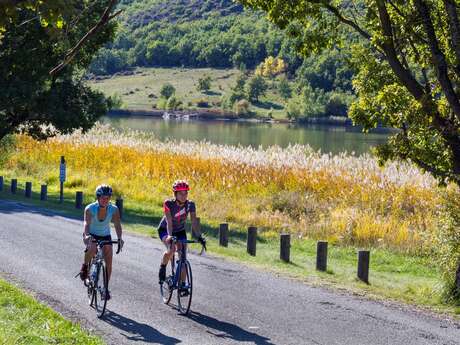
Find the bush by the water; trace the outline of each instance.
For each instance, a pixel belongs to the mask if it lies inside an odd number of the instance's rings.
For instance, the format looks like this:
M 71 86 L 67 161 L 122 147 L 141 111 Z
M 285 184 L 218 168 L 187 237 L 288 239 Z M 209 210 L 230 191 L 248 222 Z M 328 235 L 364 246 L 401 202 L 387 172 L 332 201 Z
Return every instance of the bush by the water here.
M 458 187 L 451 186 L 442 193 L 443 197 L 439 220 L 439 226 L 437 236 L 436 247 L 434 251 L 434 256 L 438 262 L 444 283 L 443 295 L 446 301 L 460 304 L 460 291 L 457 287 L 460 282 L 460 276 L 458 271 L 460 262 L 460 200 Z

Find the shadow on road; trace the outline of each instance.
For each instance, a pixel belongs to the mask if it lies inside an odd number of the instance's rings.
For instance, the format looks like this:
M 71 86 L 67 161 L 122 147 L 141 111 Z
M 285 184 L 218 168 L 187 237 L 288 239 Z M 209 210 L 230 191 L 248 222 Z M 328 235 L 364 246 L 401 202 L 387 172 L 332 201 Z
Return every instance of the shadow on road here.
M 49 217 L 61 217 L 79 221 L 83 221 L 84 205 L 82 209 L 76 210 L 74 201 L 65 200 L 63 204 L 60 204 L 56 201 L 50 201 L 38 202 L 39 196 L 35 196 L 36 193 L 32 193 L 33 199 L 14 200 L 2 199 L 2 194 L 0 191 L 0 214 L 9 214 L 26 213 L 37 214 Z M 145 215 L 142 210 L 133 209 L 125 210 L 123 220 L 123 224 L 141 224 L 151 226 L 156 226 L 163 216 Z M 18 192 L 18 198 L 21 193 Z M 114 199 L 111 203 L 115 203 Z
M 207 332 L 215 336 L 215 337 L 233 339 L 231 340 L 242 342 L 250 342 L 259 345 L 273 345 L 269 338 L 264 337 L 252 332 L 247 331 L 236 325 L 226 322 L 218 320 L 212 317 L 195 312 L 191 312 L 188 316 L 188 318 L 208 328 L 213 328 L 216 332 L 208 331 Z
M 174 345 L 182 342 L 178 339 L 164 335 L 152 327 L 146 324 L 140 323 L 111 311 L 106 311 L 106 313 L 102 320 L 115 327 L 129 334 L 120 333 L 124 336 L 129 340 L 134 341 L 141 341 L 151 343 L 170 345 Z
M 76 214 L 70 214 L 69 210 L 64 208 L 60 210 L 56 210 L 51 208 L 46 208 L 47 206 L 49 207 L 49 203 L 45 202 L 43 206 L 39 206 L 32 204 L 28 204 L 26 199 L 23 203 L 21 200 L 8 200 L 2 199 L 0 194 L 0 214 L 5 214 L 28 213 L 37 214 L 50 217 L 54 217 L 58 216 L 75 220 L 82 220 L 83 210 L 81 212 L 81 216 L 77 216 Z M 74 205 L 72 210 L 76 210 L 75 209 Z

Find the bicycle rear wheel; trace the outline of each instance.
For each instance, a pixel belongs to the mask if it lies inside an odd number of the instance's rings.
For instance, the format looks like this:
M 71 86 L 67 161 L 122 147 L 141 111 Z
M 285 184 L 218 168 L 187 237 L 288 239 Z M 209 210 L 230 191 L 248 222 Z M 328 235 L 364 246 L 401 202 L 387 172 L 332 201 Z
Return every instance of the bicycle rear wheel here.
M 97 313 L 97 315 L 100 319 L 103 316 L 106 308 L 107 300 L 105 297 L 108 290 L 108 278 L 105 263 L 103 260 L 102 263 L 98 265 L 97 272 L 97 277 L 94 283 L 94 291 L 93 295 L 94 300 L 93 303 Z
M 173 286 L 174 274 L 173 265 L 173 261 L 167 266 L 171 267 L 171 274 L 167 276 L 165 281 L 164 282 L 160 284 L 160 293 L 164 304 L 169 304 L 170 301 L 172 296 L 173 290 Z
M 185 281 L 178 284 L 179 285 L 177 293 L 178 301 L 178 307 L 181 314 L 185 315 L 189 312 L 191 304 L 192 299 L 193 285 L 192 272 L 190 263 L 187 259 L 179 265 L 181 270 L 185 270 L 186 274 Z M 179 272 L 179 278 L 180 276 L 180 270 Z

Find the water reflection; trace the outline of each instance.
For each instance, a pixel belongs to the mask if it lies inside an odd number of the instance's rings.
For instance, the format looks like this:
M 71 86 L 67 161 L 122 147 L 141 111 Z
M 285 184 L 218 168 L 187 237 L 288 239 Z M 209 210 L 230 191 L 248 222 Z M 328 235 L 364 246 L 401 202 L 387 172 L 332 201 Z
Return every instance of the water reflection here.
M 295 143 L 308 144 L 315 149 L 319 149 L 323 152 L 339 153 L 345 151 L 360 154 L 369 151 L 371 147 L 385 142 L 388 134 L 382 133 L 373 133 L 363 134 L 358 127 L 344 126 L 314 125 L 304 126 L 293 124 L 267 123 L 240 122 L 230 121 L 205 121 L 193 120 L 187 121 L 171 119 L 165 120 L 161 118 L 141 117 L 107 117 L 102 120 L 118 128 L 128 128 L 152 132 L 157 137 L 163 140 L 167 138 L 190 140 L 206 140 L 213 143 L 235 145 L 251 146 L 255 147 L 262 146 L 278 145 L 284 147 Z

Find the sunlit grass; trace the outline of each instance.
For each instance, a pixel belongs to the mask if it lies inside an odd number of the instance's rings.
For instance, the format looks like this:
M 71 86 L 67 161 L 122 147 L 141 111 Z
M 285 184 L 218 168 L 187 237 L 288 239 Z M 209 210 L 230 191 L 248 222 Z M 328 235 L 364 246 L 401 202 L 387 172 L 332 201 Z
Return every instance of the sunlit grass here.
M 296 145 L 283 149 L 275 146 L 264 149 L 216 145 L 205 142 L 160 141 L 147 135 L 136 132 L 118 132 L 106 126 L 98 126 L 88 133 L 59 136 L 45 142 L 38 142 L 26 136 L 19 136 L 17 148 L 4 168 L 19 175 L 33 177 L 53 187 L 58 185 L 58 165 L 61 154 L 66 157 L 68 170 L 67 190 L 82 190 L 90 196 L 98 184 L 105 182 L 114 186 L 115 192 L 133 204 L 159 207 L 170 194 L 171 183 L 178 178 L 188 179 L 192 188 L 190 197 L 197 202 L 199 215 L 209 220 L 236 224 L 241 227 L 252 225 L 258 226 L 262 237 L 275 238 L 281 231 L 290 232 L 299 238 L 326 239 L 335 244 L 389 248 L 404 252 L 425 253 L 431 249 L 440 199 L 439 191 L 435 180 L 409 163 L 393 162 L 381 169 L 373 157 L 366 155 L 361 156 L 320 154 L 307 146 Z
M 102 340 L 94 336 L 90 336 L 77 325 L 66 320 L 60 315 L 51 309 L 37 302 L 33 298 L 12 285 L 0 279 L 0 343 L 5 345 L 54 344 L 67 344 L 80 345 L 103 344 Z

